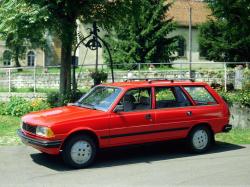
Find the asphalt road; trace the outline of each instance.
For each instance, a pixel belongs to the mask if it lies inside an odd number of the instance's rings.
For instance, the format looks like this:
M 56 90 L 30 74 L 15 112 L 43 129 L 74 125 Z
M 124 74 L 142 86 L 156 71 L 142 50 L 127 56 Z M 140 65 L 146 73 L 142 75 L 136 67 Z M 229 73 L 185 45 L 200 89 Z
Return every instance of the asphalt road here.
M 32 148 L 24 146 L 8 146 L 0 147 L 0 186 L 5 186 L 9 185 L 14 186 L 108 186 L 200 186 L 250 186 L 250 145 L 241 145 L 243 146 L 221 143 L 217 144 L 210 152 L 202 155 L 195 155 L 189 154 L 181 147 L 184 145 L 177 143 L 160 143 L 141 146 L 118 149 L 106 150 L 101 152 L 95 163 L 91 168 L 78 170 L 72 170 L 64 165 L 60 157 L 53 157 L 42 154 Z

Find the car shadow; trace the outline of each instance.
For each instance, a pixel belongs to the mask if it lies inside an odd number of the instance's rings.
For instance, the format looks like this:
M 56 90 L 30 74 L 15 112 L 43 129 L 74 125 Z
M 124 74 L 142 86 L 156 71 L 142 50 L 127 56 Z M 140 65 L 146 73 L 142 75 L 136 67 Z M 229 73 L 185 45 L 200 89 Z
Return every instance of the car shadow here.
M 150 163 L 155 161 L 177 159 L 177 158 L 194 157 L 198 155 L 189 153 L 185 147 L 185 144 L 181 141 L 171 141 L 169 142 L 162 142 L 139 145 L 130 146 L 115 148 L 105 149 L 100 151 L 94 163 L 89 169 L 110 167 L 115 166 L 125 165 L 139 163 L 146 163 L 150 164 Z M 33 161 L 38 164 L 57 171 L 68 171 L 73 170 L 65 165 L 61 157 L 59 156 L 48 155 L 43 153 L 36 153 L 30 155 Z M 217 142 L 206 154 L 211 154 L 232 151 L 240 149 L 245 148 L 244 146 L 227 143 L 221 142 Z

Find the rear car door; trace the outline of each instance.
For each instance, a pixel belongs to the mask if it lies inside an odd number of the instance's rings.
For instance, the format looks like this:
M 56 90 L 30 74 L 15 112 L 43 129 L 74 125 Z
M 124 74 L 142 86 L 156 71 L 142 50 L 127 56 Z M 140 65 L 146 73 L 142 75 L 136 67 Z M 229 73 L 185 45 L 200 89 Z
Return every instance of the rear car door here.
M 164 87 L 155 87 L 155 129 L 159 131 L 157 139 L 167 139 L 184 138 L 187 134 L 192 125 L 193 115 L 193 107 L 192 103 L 188 98 L 180 87 L 176 86 L 170 86 Z
M 124 110 L 119 112 L 113 112 L 111 115 L 110 136 L 106 137 L 109 141 L 111 145 L 123 145 L 133 143 L 140 143 L 146 141 L 150 139 L 150 134 L 149 136 L 148 131 L 152 131 L 153 126 L 155 118 L 154 112 L 152 109 L 152 87 L 147 87 L 145 88 L 139 88 L 128 90 L 122 98 L 118 104 L 123 106 Z

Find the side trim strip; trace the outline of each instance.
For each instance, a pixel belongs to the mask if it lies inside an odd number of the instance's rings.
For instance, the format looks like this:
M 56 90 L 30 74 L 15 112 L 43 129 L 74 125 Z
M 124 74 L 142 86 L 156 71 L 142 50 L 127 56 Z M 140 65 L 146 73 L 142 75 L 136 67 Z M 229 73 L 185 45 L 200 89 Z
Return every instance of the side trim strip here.
M 177 131 L 186 130 L 190 128 L 188 127 L 181 127 L 183 128 L 178 128 L 166 129 L 151 131 L 140 132 L 125 134 L 121 134 L 106 136 L 102 136 L 99 138 L 104 139 L 118 138 L 120 137 L 133 136 L 140 135 L 151 134 L 165 132 Z

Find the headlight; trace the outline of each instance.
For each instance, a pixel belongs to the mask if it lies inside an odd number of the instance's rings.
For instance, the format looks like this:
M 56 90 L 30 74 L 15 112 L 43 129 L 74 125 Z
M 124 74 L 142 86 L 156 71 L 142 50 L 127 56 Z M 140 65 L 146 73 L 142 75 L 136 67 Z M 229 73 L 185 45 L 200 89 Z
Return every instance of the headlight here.
M 36 135 L 42 136 L 48 138 L 54 137 L 54 133 L 53 132 L 49 127 L 37 126 L 36 131 Z

